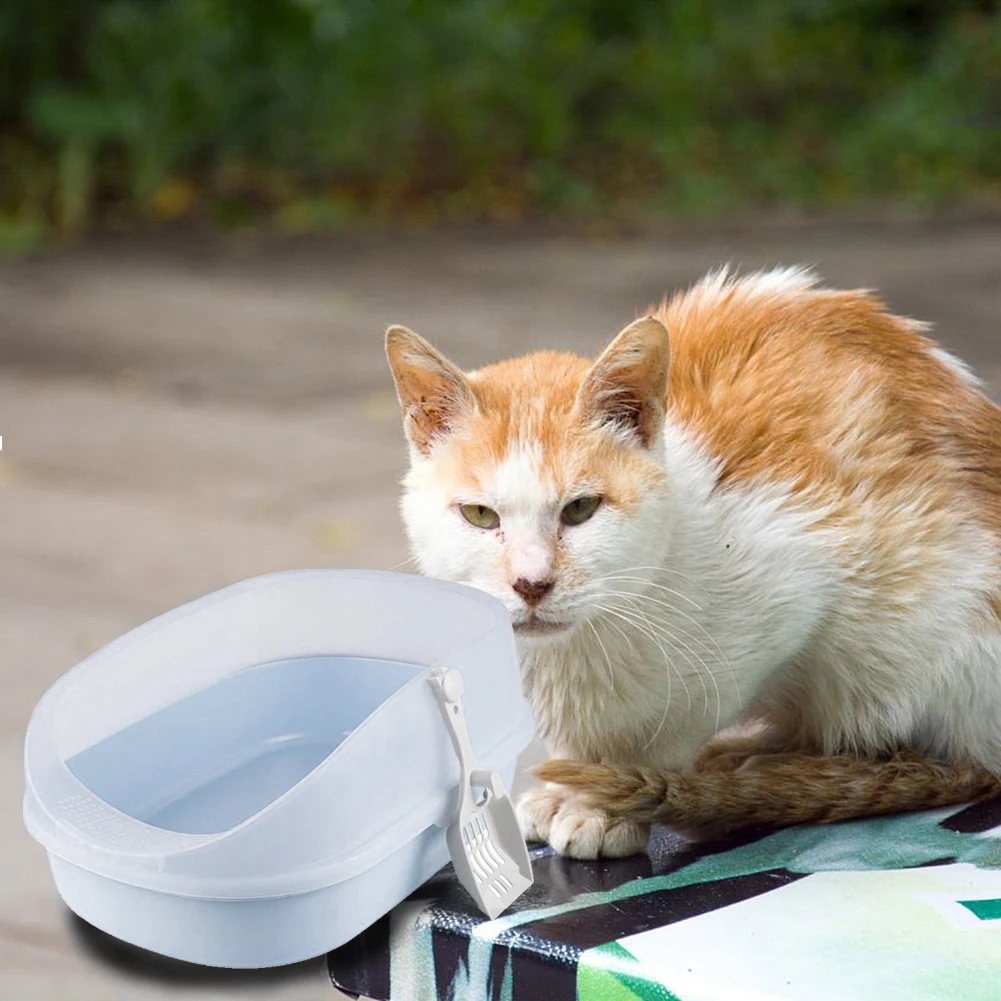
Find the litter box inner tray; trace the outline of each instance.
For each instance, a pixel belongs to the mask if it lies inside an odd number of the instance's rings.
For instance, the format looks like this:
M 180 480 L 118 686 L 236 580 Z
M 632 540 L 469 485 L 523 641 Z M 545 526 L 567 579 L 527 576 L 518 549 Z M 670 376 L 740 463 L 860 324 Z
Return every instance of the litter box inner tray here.
M 146 824 L 170 831 L 202 835 L 224 832 L 249 819 L 314 771 L 360 723 L 405 683 L 425 671 L 422 666 L 374 659 L 327 656 L 277 661 L 248 668 L 184 698 L 73 756 L 66 764 L 76 778 L 110 806 Z

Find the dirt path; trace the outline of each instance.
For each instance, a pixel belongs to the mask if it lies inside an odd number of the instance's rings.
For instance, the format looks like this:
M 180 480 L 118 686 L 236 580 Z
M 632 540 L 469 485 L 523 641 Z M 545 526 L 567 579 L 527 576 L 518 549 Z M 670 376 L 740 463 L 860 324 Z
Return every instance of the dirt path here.
M 975 225 L 832 228 L 607 242 L 549 238 L 370 237 L 282 249 L 237 259 L 195 247 L 109 245 L 0 267 L 0 682 L 0 917 L 0 996 L 21 999 L 161 998 L 184 986 L 186 997 L 331 998 L 315 964 L 266 976 L 203 973 L 123 952 L 108 958 L 108 944 L 70 920 L 56 900 L 42 853 L 20 828 L 21 740 L 31 709 L 46 687 L 75 662 L 136 623 L 201 593 L 254 574 L 303 565 L 392 567 L 406 557 L 395 504 L 405 456 L 380 342 L 386 323 L 399 320 L 427 335 L 466 367 L 543 345 L 591 353 L 648 303 L 723 261 L 752 266 L 808 262 L 834 284 L 878 287 L 896 310 L 934 322 L 941 341 L 971 362 L 996 394 L 1001 392 L 1001 223 Z

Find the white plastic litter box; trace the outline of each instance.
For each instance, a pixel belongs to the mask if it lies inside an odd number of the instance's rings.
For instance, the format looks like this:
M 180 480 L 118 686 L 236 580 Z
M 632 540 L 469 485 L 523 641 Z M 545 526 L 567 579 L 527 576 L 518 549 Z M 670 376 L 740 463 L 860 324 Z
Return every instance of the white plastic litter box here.
M 280 573 L 247 581 L 187 604 L 132 631 L 73 668 L 45 694 L 32 716 L 26 737 L 24 822 L 47 851 L 56 885 L 66 904 L 86 921 L 121 939 L 167 956 L 217 967 L 261 967 L 287 964 L 321 954 L 350 940 L 407 896 L 449 860 L 443 831 L 455 806 L 460 767 L 428 681 L 430 667 L 456 667 L 465 679 L 463 699 L 472 745 L 484 767 L 497 770 L 510 786 L 518 754 L 532 737 L 532 717 L 522 691 L 509 615 L 500 603 L 476 589 L 420 577 L 380 572 L 323 570 Z

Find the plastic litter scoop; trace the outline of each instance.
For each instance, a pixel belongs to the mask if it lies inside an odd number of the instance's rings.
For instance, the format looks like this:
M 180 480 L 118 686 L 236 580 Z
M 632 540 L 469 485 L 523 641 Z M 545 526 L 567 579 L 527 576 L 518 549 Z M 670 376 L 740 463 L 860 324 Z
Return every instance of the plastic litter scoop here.
M 533 883 L 533 874 L 526 844 L 519 828 L 513 804 L 498 772 L 480 769 L 468 735 L 462 701 L 464 682 L 459 670 L 438 668 L 431 671 L 431 683 L 461 766 L 458 807 L 446 833 L 446 841 L 456 874 L 464 887 L 484 913 L 492 919 L 498 916 Z

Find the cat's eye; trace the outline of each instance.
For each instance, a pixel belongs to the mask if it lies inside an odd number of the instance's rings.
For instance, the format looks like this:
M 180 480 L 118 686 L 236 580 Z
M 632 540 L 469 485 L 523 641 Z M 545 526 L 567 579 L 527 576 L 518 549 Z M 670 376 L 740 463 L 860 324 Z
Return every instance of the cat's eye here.
M 563 524 L 571 526 L 579 525 L 589 520 L 601 504 L 601 497 L 595 496 L 586 496 L 577 498 L 569 503 L 562 509 L 560 517 Z
M 499 515 L 490 508 L 480 504 L 465 504 L 460 506 L 460 512 L 466 521 L 478 528 L 491 530 L 497 528 L 500 523 Z

